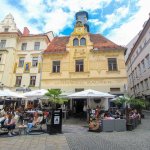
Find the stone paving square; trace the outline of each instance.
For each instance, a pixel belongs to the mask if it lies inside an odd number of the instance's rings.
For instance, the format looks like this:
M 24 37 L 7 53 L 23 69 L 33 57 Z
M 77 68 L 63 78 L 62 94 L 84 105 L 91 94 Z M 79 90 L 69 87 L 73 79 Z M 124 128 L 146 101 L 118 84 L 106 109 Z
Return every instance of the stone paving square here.
M 25 135 L 10 137 L 6 137 L 0 136 L 0 150 L 150 150 L 150 116 L 148 115 L 142 120 L 142 124 L 138 126 L 135 130 L 131 131 L 119 132 L 99 132 L 101 133 L 88 132 L 88 128 L 84 126 L 79 124 L 75 125 L 71 125 L 67 124 L 63 125 L 63 134 L 50 135 L 45 133 L 44 134 L 36 135 Z

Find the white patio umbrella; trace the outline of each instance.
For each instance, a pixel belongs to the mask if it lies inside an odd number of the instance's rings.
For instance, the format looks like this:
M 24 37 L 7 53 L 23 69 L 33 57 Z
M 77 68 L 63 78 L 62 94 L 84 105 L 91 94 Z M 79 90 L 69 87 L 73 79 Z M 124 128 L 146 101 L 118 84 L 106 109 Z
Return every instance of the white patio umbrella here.
M 44 89 L 39 89 L 41 90 L 36 90 L 24 93 L 23 96 L 24 96 L 28 98 L 33 98 L 31 99 L 35 98 L 36 100 L 36 98 L 40 98 L 44 96 L 46 92 L 47 94 L 48 91 Z
M 11 91 L 7 89 L 3 89 L 5 90 L 0 90 L 0 97 L 6 97 L 19 98 L 26 98 L 26 97 L 18 93 Z
M 124 98 L 128 100 L 130 99 L 130 98 L 126 96 L 119 96 L 117 97 L 116 97 L 112 99 L 111 100 L 111 101 L 115 101 L 119 99 L 117 98 Z
M 68 94 L 68 98 L 75 99 L 80 99 L 84 98 L 82 99 L 86 98 L 88 100 L 88 104 L 90 107 L 91 101 L 94 97 L 95 98 L 105 98 L 108 102 L 108 98 L 112 98 L 116 96 L 114 95 L 113 95 L 106 93 L 90 89 L 83 91 L 74 93 L 69 95 Z
M 83 91 L 74 93 L 69 95 L 68 94 L 68 98 L 91 98 L 89 97 L 94 98 L 103 98 L 101 97 L 106 98 L 112 98 L 116 96 L 114 95 L 113 95 L 106 93 L 94 90 L 90 89 Z

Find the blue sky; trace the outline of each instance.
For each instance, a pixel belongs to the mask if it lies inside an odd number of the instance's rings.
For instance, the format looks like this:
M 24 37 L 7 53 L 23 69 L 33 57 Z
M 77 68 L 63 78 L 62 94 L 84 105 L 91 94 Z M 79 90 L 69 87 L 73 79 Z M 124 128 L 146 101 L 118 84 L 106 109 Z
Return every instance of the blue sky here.
M 73 30 L 75 22 L 75 13 L 81 10 L 87 11 L 89 15 L 89 19 L 88 21 L 90 28 L 90 33 L 99 33 L 103 35 L 114 42 L 120 45 L 125 45 L 141 30 L 144 23 L 148 18 L 148 14 L 150 13 L 149 4 L 149 0 L 0 0 L 1 9 L 0 18 L 1 22 L 7 14 L 10 13 L 13 15 L 18 28 L 22 31 L 24 26 L 28 27 L 31 33 L 35 34 L 44 32 L 53 31 L 55 35 L 60 36 L 65 35 L 69 35 Z

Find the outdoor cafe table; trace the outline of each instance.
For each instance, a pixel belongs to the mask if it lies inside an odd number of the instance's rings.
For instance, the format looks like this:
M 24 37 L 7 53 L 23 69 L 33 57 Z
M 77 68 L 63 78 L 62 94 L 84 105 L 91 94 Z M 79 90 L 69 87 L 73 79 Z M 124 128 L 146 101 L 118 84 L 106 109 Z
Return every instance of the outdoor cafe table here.
M 19 134 L 20 136 L 23 131 L 24 135 L 28 134 L 27 133 L 26 131 L 27 125 L 19 125 L 18 127 L 19 131 Z
M 68 112 L 68 110 L 62 110 L 62 112 L 64 115 L 64 120 L 68 119 L 67 118 Z

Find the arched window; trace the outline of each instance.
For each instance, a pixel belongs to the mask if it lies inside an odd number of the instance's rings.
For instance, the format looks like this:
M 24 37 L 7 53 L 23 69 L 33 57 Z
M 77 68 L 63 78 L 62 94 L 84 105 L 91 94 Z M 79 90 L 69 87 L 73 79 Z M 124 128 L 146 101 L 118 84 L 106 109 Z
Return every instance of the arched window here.
M 80 45 L 82 46 L 86 45 L 86 39 L 85 38 L 81 38 L 80 41 Z
M 79 41 L 76 37 L 73 41 L 73 46 L 79 46 Z

